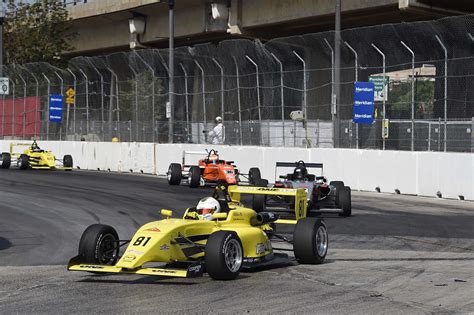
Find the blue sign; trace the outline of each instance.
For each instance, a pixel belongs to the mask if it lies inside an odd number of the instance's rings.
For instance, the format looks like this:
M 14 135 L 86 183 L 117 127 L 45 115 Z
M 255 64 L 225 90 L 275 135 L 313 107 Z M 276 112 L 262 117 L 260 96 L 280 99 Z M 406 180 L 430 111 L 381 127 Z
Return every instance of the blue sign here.
M 54 94 L 53 94 L 49 96 L 49 121 L 52 122 L 57 122 L 61 123 L 62 122 L 62 118 L 63 104 L 64 99 L 62 95 Z
M 355 82 L 354 98 L 353 117 L 353 122 L 363 124 L 372 124 L 374 120 L 374 82 Z

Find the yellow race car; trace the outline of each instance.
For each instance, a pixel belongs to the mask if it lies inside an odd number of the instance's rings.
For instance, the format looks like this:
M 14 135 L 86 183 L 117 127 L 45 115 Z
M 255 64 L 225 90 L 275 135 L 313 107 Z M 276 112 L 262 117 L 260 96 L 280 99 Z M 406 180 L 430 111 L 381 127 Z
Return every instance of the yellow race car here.
M 80 240 L 78 255 L 70 260 L 67 268 L 71 271 L 83 271 L 99 273 L 118 273 L 181 277 L 197 277 L 206 272 L 215 280 L 231 280 L 236 278 L 242 269 L 266 265 L 285 259 L 288 261 L 288 255 L 274 252 L 271 239 L 276 239 L 292 244 L 292 248 L 279 248 L 279 250 L 292 250 L 297 261 L 303 264 L 320 264 L 324 262 L 328 248 L 328 237 L 325 223 L 320 218 L 306 218 L 306 202 L 296 202 L 296 210 L 297 218 L 293 220 L 279 220 L 276 214 L 269 212 L 257 213 L 240 203 L 240 194 L 280 194 L 306 200 L 306 193 L 304 189 L 285 189 L 218 185 L 212 197 L 203 198 L 196 207 L 186 209 L 182 218 L 172 218 L 172 210 L 160 210 L 165 219 L 144 224 L 130 240 L 121 240 L 115 229 L 110 226 L 99 224 L 90 225 L 84 232 Z M 276 233 L 275 223 L 294 224 L 295 228 L 292 240 Z M 120 248 L 127 244 L 129 244 L 122 254 Z
M 61 159 L 57 159 L 51 151 L 44 150 L 40 148 L 35 139 L 31 145 L 22 143 L 10 143 L 10 152 L 5 152 L 1 154 L 0 161 L 0 167 L 7 170 L 12 165 L 17 167 L 23 170 L 31 168 L 32 169 L 56 169 L 70 171 L 73 167 L 73 160 L 71 155 L 65 155 L 61 161 Z M 19 146 L 28 146 L 28 148 L 21 153 L 14 152 L 14 148 Z

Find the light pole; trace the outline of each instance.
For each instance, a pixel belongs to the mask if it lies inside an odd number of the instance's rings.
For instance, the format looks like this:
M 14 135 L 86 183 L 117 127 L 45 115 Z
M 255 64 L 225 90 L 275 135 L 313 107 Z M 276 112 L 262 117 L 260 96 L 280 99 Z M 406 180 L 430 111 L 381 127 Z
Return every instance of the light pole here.
M 5 13 L 3 5 L 3 2 L 0 6 L 0 76 L 3 76 L 3 26 L 5 19 Z
M 174 116 L 173 118 L 174 110 L 174 10 L 175 0 L 168 0 L 169 12 L 169 102 L 170 110 L 169 125 L 168 142 L 173 144 L 174 124 Z
M 415 81 L 415 56 L 414 52 L 405 42 L 401 41 L 401 44 L 408 50 L 412 57 L 412 70 L 411 91 L 411 141 L 411 151 L 414 151 L 414 131 L 415 126 L 414 119 L 414 113 L 415 93 L 415 89 L 414 85 Z
M 334 118 L 335 116 L 334 133 L 334 140 L 335 147 L 339 147 L 340 141 L 340 104 L 340 84 L 341 68 L 340 63 L 341 48 L 340 50 L 341 37 L 340 33 L 341 29 L 341 0 L 336 0 L 335 17 L 335 38 L 334 42 L 335 48 L 335 71 L 334 75 L 335 99 Z

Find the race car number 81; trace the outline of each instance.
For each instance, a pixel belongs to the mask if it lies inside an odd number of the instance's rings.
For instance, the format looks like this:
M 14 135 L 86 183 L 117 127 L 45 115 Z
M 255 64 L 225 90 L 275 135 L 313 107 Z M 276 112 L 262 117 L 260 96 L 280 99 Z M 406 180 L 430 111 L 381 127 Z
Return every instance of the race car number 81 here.
M 146 238 L 142 236 L 140 237 L 136 238 L 138 239 L 133 243 L 134 246 L 138 246 L 143 245 L 141 246 L 146 246 L 146 245 L 149 241 L 152 238 L 150 237 L 146 237 Z M 145 241 L 142 245 L 142 243 L 145 239 Z

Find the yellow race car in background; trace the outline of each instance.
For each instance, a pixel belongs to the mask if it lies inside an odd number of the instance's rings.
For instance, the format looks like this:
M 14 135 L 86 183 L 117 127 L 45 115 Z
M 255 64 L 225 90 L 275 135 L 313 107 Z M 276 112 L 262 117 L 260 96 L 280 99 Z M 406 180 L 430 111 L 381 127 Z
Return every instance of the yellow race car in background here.
M 220 212 L 212 214 L 212 218 L 205 219 L 196 208 L 188 208 L 185 212 L 183 218 L 172 218 L 172 210 L 161 210 L 164 219 L 142 225 L 130 240 L 121 240 L 115 229 L 110 226 L 99 224 L 90 225 L 84 232 L 80 240 L 78 255 L 70 260 L 67 269 L 73 271 L 83 271 L 101 273 L 118 273 L 181 277 L 193 277 L 202 276 L 205 271 L 215 280 L 232 280 L 238 276 L 242 268 L 250 268 L 288 260 L 288 255 L 274 252 L 271 240 L 273 238 L 290 243 L 293 248 L 280 248 L 280 250 L 293 250 L 296 260 L 303 264 L 320 264 L 324 262 L 328 248 L 328 237 L 325 223 L 320 218 L 306 218 L 306 202 L 298 202 L 301 198 L 306 201 L 306 193 L 304 189 L 284 189 L 217 185 L 212 198 L 218 201 Z M 296 198 L 296 220 L 279 220 L 276 214 L 269 212 L 256 213 L 239 202 L 240 194 L 286 195 Z M 275 232 L 275 223 L 294 224 L 295 228 L 292 241 Z M 120 248 L 127 244 L 126 250 L 120 255 Z
M 71 155 L 66 155 L 61 159 L 57 159 L 51 151 L 47 151 L 40 148 L 35 140 L 31 145 L 22 143 L 10 143 L 10 152 L 5 152 L 1 154 L 0 161 L 0 167 L 7 170 L 12 165 L 17 167 L 23 170 L 31 168 L 32 169 L 56 169 L 70 171 L 73 167 L 73 160 Z M 28 146 L 28 148 L 21 153 L 14 152 L 14 148 L 19 146 Z

